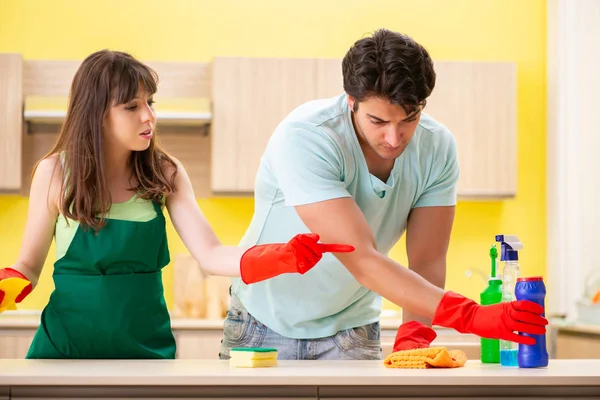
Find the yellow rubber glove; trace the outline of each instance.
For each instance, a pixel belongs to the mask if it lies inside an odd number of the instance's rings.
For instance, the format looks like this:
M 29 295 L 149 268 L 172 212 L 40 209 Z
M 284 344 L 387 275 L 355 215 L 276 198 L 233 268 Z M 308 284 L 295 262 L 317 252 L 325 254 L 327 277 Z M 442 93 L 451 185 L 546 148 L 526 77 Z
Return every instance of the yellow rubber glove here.
M 31 291 L 31 283 L 21 274 L 15 271 L 17 273 L 12 273 L 13 269 L 7 268 L 0 270 L 0 313 L 6 310 L 16 310 L 16 304 L 22 301 Z M 3 273 L 6 277 L 2 278 Z

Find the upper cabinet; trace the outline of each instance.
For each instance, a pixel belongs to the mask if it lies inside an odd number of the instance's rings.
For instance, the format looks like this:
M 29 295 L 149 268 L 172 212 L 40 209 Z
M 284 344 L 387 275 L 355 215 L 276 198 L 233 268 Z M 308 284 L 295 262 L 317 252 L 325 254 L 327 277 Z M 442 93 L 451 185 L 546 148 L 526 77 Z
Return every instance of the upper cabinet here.
M 20 54 L 0 54 L 0 191 L 12 192 L 18 191 L 21 187 L 22 129 L 23 85 L 23 62 Z
M 340 59 L 218 58 L 213 61 L 212 101 L 213 105 L 211 181 L 213 192 L 219 194 L 247 194 L 253 192 L 255 175 L 264 149 L 275 128 L 286 115 L 303 102 L 319 98 L 330 97 L 343 93 L 341 66 Z M 460 198 L 504 198 L 515 196 L 517 171 L 516 158 L 516 68 L 514 63 L 502 62 L 456 62 L 442 61 L 435 63 L 437 77 L 435 89 L 429 99 L 425 111 L 450 129 L 456 138 L 461 172 L 458 185 L 458 193 Z
M 460 176 L 457 190 L 461 198 L 503 198 L 515 196 L 517 183 L 517 140 L 516 115 L 517 111 L 516 78 L 516 64 L 507 62 L 445 62 L 435 62 L 437 79 L 435 88 L 426 105 L 425 112 L 450 129 L 456 139 L 459 154 Z
M 170 153 L 184 164 L 192 181 L 196 197 L 205 197 L 217 194 L 249 195 L 253 192 L 256 172 L 267 143 L 276 127 L 294 108 L 307 101 L 340 95 L 343 91 L 340 59 L 249 58 L 241 57 L 218 57 L 209 62 L 148 62 L 159 74 L 159 85 L 155 107 L 158 119 L 158 139 Z M 498 199 L 516 196 L 517 182 L 516 75 L 516 64 L 508 62 L 469 62 L 439 61 L 435 64 L 437 76 L 436 85 L 424 111 L 450 129 L 457 141 L 460 169 L 458 192 L 460 199 Z M 0 54 L 0 191 L 28 193 L 32 166 L 51 149 L 66 113 L 67 99 L 71 82 L 81 61 L 41 60 L 23 60 L 20 54 Z
M 339 67 L 339 60 L 290 59 L 260 58 L 215 58 L 213 62 L 213 86 L 212 157 L 212 191 L 219 193 L 248 193 L 253 191 L 254 179 L 263 151 L 274 129 L 289 112 L 304 102 L 322 97 L 338 95 L 342 86 L 340 73 L 335 73 Z
M 22 77 L 15 72 L 0 75 L 0 82 L 8 75 L 7 82 L 14 86 L 8 91 L 13 94 L 9 104 L 13 111 L 9 137 L 0 136 L 0 152 L 5 153 L 4 142 L 12 140 L 23 145 L 17 151 L 13 147 L 5 152 L 13 155 L 13 161 L 3 157 L 0 162 L 15 163 L 16 167 L 10 169 L 2 168 L 1 173 L 14 180 L 14 187 L 24 195 L 28 194 L 32 166 L 49 151 L 56 140 L 61 125 L 66 115 L 69 92 L 73 78 L 81 61 L 47 60 L 26 60 L 22 63 L 23 67 Z M 210 196 L 210 138 L 208 134 L 211 118 L 211 64 L 196 62 L 148 62 L 149 66 L 155 70 L 159 77 L 159 85 L 155 100 L 158 134 L 157 139 L 167 152 L 173 155 L 185 166 L 197 197 Z M 22 88 L 17 91 L 15 82 L 19 82 Z M 5 107 L 2 98 L 0 94 L 0 107 Z M 0 135 L 4 135 L 5 130 L 3 126 L 0 131 Z M 19 128 L 22 120 L 24 124 L 24 129 Z M 0 83 L 0 92 L 5 87 Z M 4 122 L 0 117 L 0 125 Z M 8 56 L 2 55 L 2 60 Z

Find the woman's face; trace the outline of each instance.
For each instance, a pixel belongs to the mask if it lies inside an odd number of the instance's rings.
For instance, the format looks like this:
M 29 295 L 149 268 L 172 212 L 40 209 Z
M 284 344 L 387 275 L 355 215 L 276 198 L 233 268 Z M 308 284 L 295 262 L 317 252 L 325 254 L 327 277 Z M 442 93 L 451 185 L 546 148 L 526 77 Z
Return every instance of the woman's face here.
M 156 115 L 153 106 L 153 94 L 147 93 L 142 86 L 134 99 L 127 103 L 123 104 L 113 104 L 104 120 L 103 128 L 104 142 L 108 148 L 118 151 L 124 150 L 135 151 L 145 151 L 149 146 L 153 137 L 156 124 Z

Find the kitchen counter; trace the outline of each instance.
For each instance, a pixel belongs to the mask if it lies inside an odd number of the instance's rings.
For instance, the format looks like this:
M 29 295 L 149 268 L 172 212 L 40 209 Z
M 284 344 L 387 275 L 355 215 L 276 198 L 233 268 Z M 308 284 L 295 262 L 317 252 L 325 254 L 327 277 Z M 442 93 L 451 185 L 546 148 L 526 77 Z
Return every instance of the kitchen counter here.
M 7 359 L 0 361 L 0 398 L 20 399 L 29 398 L 82 398 L 86 397 L 123 398 L 264 398 L 268 397 L 289 398 L 371 398 L 436 397 L 445 396 L 480 398 L 484 396 L 521 397 L 532 396 L 540 398 L 581 396 L 600 397 L 600 360 L 552 360 L 547 368 L 535 369 L 504 368 L 497 365 L 484 365 L 477 361 L 468 361 L 463 368 L 418 370 L 386 369 L 381 361 L 279 361 L 279 366 L 274 368 L 238 369 L 229 367 L 228 362 L 220 360 L 33 360 Z

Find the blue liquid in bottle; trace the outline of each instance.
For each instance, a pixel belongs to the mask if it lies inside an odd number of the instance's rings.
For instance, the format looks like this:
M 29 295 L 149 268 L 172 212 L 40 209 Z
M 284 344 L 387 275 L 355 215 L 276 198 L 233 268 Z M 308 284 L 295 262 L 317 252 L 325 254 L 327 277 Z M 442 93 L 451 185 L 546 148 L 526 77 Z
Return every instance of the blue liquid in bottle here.
M 518 350 L 516 349 L 500 350 L 500 351 L 500 359 L 501 365 L 506 366 L 518 366 Z

